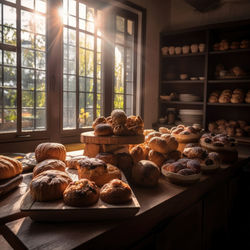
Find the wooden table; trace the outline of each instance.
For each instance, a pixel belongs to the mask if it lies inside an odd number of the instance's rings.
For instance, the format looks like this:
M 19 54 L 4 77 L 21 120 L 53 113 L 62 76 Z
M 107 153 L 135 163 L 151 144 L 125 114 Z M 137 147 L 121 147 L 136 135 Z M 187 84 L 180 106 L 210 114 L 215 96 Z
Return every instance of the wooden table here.
M 135 217 L 125 220 L 105 221 L 86 223 L 82 222 L 52 223 L 42 223 L 34 222 L 28 217 L 24 217 L 26 214 L 20 213 L 19 208 L 23 195 L 27 189 L 30 178 L 29 174 L 25 174 L 23 184 L 17 189 L 10 194 L 6 199 L 0 200 L 0 232 L 3 236 L 0 237 L 0 250 L 9 249 L 10 245 L 16 249 L 70 249 L 74 248 L 99 249 L 120 249 L 130 247 L 154 230 L 162 223 L 167 221 L 176 216 L 198 202 L 210 191 L 222 183 L 226 183 L 228 179 L 235 175 L 239 168 L 239 164 L 234 165 L 236 166 L 219 171 L 211 176 L 206 175 L 202 175 L 200 182 L 190 186 L 179 186 L 168 182 L 166 178 L 162 176 L 156 188 L 142 188 L 131 185 L 138 200 L 141 206 L 140 210 Z

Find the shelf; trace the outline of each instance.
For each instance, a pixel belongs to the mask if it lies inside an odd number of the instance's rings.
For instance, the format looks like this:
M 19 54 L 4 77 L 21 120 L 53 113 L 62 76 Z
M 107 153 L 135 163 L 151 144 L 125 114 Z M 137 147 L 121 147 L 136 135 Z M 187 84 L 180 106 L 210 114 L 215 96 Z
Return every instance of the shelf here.
M 208 83 L 250 83 L 250 79 L 224 79 L 222 80 L 208 80 Z
M 184 84 L 195 83 L 204 83 L 205 80 L 163 80 L 160 82 L 168 84 L 179 84 L 186 83 Z
M 250 52 L 250 51 L 249 47 L 248 49 L 236 49 L 232 50 L 218 51 L 211 51 L 210 50 L 209 55 L 226 54 L 230 54 L 239 53 Z
M 232 103 L 207 103 L 208 106 L 221 106 L 236 107 L 250 107 L 250 104 L 246 103 L 240 103 L 236 104 Z
M 163 58 L 171 58 L 186 57 L 201 56 L 203 56 L 207 54 L 204 52 L 202 53 L 193 53 L 183 54 L 175 55 L 177 54 L 173 55 L 162 55 Z
M 203 102 L 189 102 L 185 101 L 187 102 L 179 101 L 166 101 L 161 99 L 159 100 L 163 103 L 172 104 L 185 105 L 183 104 L 188 105 L 203 105 Z
M 246 143 L 250 144 L 250 137 L 234 137 L 238 142 L 242 143 Z

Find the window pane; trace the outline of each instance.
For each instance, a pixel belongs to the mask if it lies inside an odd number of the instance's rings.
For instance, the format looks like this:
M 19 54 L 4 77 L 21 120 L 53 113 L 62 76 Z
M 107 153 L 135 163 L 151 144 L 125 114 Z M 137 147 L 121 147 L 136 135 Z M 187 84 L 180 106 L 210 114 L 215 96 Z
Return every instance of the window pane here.
M 17 84 L 16 86 L 16 68 L 14 67 L 4 67 L 4 81 L 3 85 L 6 87 L 11 88 L 16 88 Z
M 79 77 L 79 91 L 85 91 L 85 78 L 83 77 Z
M 94 88 L 94 83 L 93 78 L 86 78 L 86 92 L 93 92 Z
M 9 27 L 16 28 L 16 9 L 14 7 L 6 6 L 8 5 L 3 5 L 3 23 L 4 25 Z
M 30 69 L 22 69 L 22 89 L 29 90 L 34 90 L 34 87 L 35 71 Z
M 83 19 L 86 19 L 86 5 L 81 3 L 79 3 L 79 17 Z
M 37 90 L 44 90 L 42 91 L 46 90 L 46 86 L 45 81 L 46 83 L 46 77 L 45 72 L 41 71 L 36 71 L 36 86 Z
M 134 22 L 130 20 L 128 20 L 127 23 L 127 32 L 129 35 L 133 35 L 134 31 Z
M 115 94 L 114 97 L 114 108 L 117 109 L 123 109 L 124 107 L 124 96 L 119 94 Z
M 89 49 L 93 50 L 94 48 L 94 36 L 88 35 L 86 37 L 86 48 Z
M 36 107 L 38 108 L 45 107 L 46 105 L 46 94 L 45 92 L 37 91 L 36 96 Z
M 36 113 L 36 128 L 37 130 L 46 129 L 46 110 L 44 109 L 38 109 Z
M 94 55 L 93 51 L 86 50 L 86 76 L 92 77 L 94 74 Z
M 26 49 L 22 49 L 22 66 L 27 67 L 33 68 L 35 67 L 34 58 L 34 51 L 32 50 Z
M 21 5 L 28 8 L 34 9 L 34 0 L 21 0 Z
M 76 104 L 75 106 L 76 100 L 76 93 L 66 92 L 64 92 L 63 103 L 63 125 L 64 129 L 72 129 L 76 128 Z
M 26 48 L 30 48 L 34 49 L 34 34 L 29 32 L 22 31 L 21 34 L 21 46 Z
M 93 22 L 94 20 L 94 9 L 93 8 L 87 7 L 87 20 L 88 20 Z
M 4 94 L 4 98 L 3 103 L 4 108 L 12 108 L 16 107 L 16 100 L 17 94 L 16 90 L 12 89 L 4 89 L 3 94 Z
M 124 48 L 120 46 L 116 46 L 115 51 L 115 85 L 114 92 L 117 93 L 123 93 L 124 91 Z
M 36 33 L 42 34 L 45 35 L 45 33 L 46 27 L 45 29 L 46 24 L 45 17 L 41 15 L 37 15 L 39 14 L 35 15 L 35 21 Z
M 33 130 L 34 126 L 34 114 L 33 109 L 25 108 L 23 108 L 22 111 L 22 130 L 25 131 L 29 130 Z
M 3 121 L 1 117 L 0 120 L 0 133 L 11 132 L 15 132 L 17 127 L 16 120 L 17 122 L 17 114 L 16 109 L 5 109 L 4 108 L 3 115 L 1 111 L 2 118 L 3 116 Z
M 36 36 L 36 49 L 42 50 L 45 51 L 46 45 L 46 38 L 45 36 L 37 35 Z
M 30 12 L 22 10 L 21 13 L 21 29 L 28 31 L 34 32 L 34 14 Z
M 5 41 L 3 41 L 5 44 L 14 45 L 15 47 L 16 43 L 16 29 L 15 29 L 8 27 L 3 27 L 3 40 Z
M 121 32 L 124 32 L 125 28 L 124 29 L 125 23 L 124 18 L 119 16 L 117 16 L 116 19 L 116 29 Z
M 46 54 L 43 52 L 36 52 L 36 68 L 45 70 L 46 64 Z
M 4 64 L 6 65 L 10 65 L 15 66 L 16 64 L 16 52 L 6 51 L 4 51 Z
M 22 104 L 23 108 L 31 107 L 31 109 L 34 105 L 34 91 L 27 91 L 23 90 L 22 93 Z
M 35 0 L 35 7 L 36 5 L 35 9 L 40 12 L 45 13 L 46 13 L 46 7 L 47 9 L 46 1 L 44 0 Z

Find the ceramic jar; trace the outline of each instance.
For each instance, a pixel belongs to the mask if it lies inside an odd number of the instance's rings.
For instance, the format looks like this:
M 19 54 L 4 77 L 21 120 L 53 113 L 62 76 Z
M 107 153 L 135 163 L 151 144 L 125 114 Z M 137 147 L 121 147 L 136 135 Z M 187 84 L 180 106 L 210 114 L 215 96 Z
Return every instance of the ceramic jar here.
M 190 49 L 190 46 L 188 45 L 186 45 L 182 47 L 182 53 L 184 54 L 188 54 Z
M 200 43 L 199 46 L 199 52 L 203 53 L 204 51 L 205 53 L 205 43 Z
M 175 54 L 177 55 L 181 54 L 181 47 L 175 47 Z
M 174 46 L 170 46 L 169 49 L 169 53 L 170 55 L 174 55 L 175 51 L 175 47 Z
M 166 46 L 161 48 L 162 54 L 163 55 L 167 55 L 169 50 L 169 47 Z
M 180 79 L 182 80 L 186 80 L 188 77 L 188 75 L 186 74 L 180 74 Z
M 198 51 L 198 44 L 192 44 L 191 47 L 191 52 L 193 53 L 197 53 Z

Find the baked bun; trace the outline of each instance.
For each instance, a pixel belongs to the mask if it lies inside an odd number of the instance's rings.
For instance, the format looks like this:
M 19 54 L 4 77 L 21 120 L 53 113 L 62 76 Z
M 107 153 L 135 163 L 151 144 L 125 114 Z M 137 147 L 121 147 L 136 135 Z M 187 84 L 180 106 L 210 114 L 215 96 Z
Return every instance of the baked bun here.
M 218 101 L 218 97 L 213 95 L 210 95 L 208 102 L 211 103 L 217 103 Z
M 130 176 L 131 174 L 132 169 L 133 165 L 133 160 L 132 156 L 128 153 L 120 153 L 116 155 L 118 160 L 118 168 L 122 170 L 125 174 L 126 176 Z
M 64 191 L 63 196 L 64 203 L 69 206 L 79 207 L 84 206 L 89 206 L 94 204 L 98 201 L 99 197 L 100 194 L 99 189 L 95 183 L 87 179 L 81 179 L 70 183 Z
M 132 116 L 134 115 L 127 117 L 126 126 L 128 130 L 129 135 L 138 135 L 143 134 L 144 124 L 144 123 L 140 116 Z
M 137 145 L 138 146 L 133 147 L 130 152 L 131 155 L 135 164 L 141 160 L 142 160 L 146 159 L 144 153 L 143 148 L 141 146 Z
M 177 126 L 177 128 L 173 129 L 171 133 L 171 135 L 175 137 L 178 143 L 183 143 L 198 142 L 200 137 L 201 137 L 201 128 L 200 128 L 197 126 L 190 126 L 184 127 L 183 125 L 181 126 Z
M 149 146 L 151 149 L 163 154 L 167 154 L 170 150 L 170 149 L 165 139 L 164 139 L 160 137 L 155 137 L 151 138 L 149 142 Z
M 48 170 L 39 174 L 33 178 L 30 184 L 30 192 L 33 199 L 33 200 L 38 201 L 50 201 L 59 199 L 63 198 L 63 193 L 66 188 L 71 181 L 72 181 L 68 174 L 64 172 L 56 170 Z
M 124 136 L 129 135 L 129 132 L 127 128 L 124 124 L 115 124 L 113 127 L 113 131 L 114 135 L 120 136 Z
M 144 135 L 145 136 L 146 136 L 150 133 L 154 132 L 158 132 L 153 129 L 144 129 L 143 133 Z
M 112 122 L 113 125 L 125 125 L 126 121 L 127 121 L 127 117 L 124 111 L 123 110 L 115 109 L 117 110 L 113 110 L 111 114 Z
M 148 156 L 148 160 L 149 160 L 153 162 L 160 168 L 163 164 L 166 159 L 164 155 L 156 151 L 152 150 L 150 150 Z
M 174 162 L 172 163 L 167 163 L 162 166 L 162 168 L 163 168 L 167 171 L 171 172 L 176 173 L 182 169 L 183 169 L 187 166 L 184 166 L 184 164 L 182 164 L 179 162 Z
M 99 116 L 101 117 L 96 118 L 94 122 L 92 124 L 92 128 L 95 129 L 95 127 L 99 124 L 103 124 L 107 123 L 106 118 L 103 116 Z
M 183 151 L 183 157 L 186 157 L 190 159 L 197 158 L 202 159 L 206 158 L 207 154 L 206 150 L 201 147 L 193 147 L 189 148 L 185 148 Z
M 156 131 L 152 132 L 148 134 L 147 135 L 145 139 L 146 142 L 149 142 L 151 138 L 156 137 L 161 137 L 162 134 L 159 132 Z
M 178 174 L 186 176 L 190 175 L 194 175 L 195 173 L 192 169 L 186 168 L 183 169 L 177 172 Z
M 89 159 L 88 158 L 88 157 L 83 155 L 81 156 L 76 156 L 68 160 L 66 160 L 66 166 L 71 169 L 77 169 L 77 164 L 79 160 Z
M 47 159 L 57 159 L 63 161 L 65 161 L 66 157 L 66 149 L 63 144 L 57 143 L 53 143 L 47 142 L 49 143 L 42 143 L 37 146 L 35 150 L 35 157 L 38 163 L 39 162 L 40 162 Z
M 41 162 L 40 162 L 34 167 L 33 172 L 33 177 L 34 177 L 39 174 L 47 170 L 56 170 L 65 172 L 66 164 L 63 162 L 59 160 L 53 159 L 48 159 Z
M 214 152 L 210 152 L 206 158 L 202 161 L 201 162 L 201 166 L 203 171 L 209 170 L 213 170 L 219 168 L 220 166 L 220 157 L 218 153 Z
M 109 136 L 113 134 L 113 130 L 111 126 L 108 124 L 99 124 L 95 126 L 94 135 L 97 136 Z
M 117 179 L 113 179 L 102 187 L 100 191 L 100 196 L 101 200 L 109 204 L 120 204 L 128 202 L 132 199 L 132 191 L 129 185 L 121 180 Z
M 168 150 L 169 152 L 176 151 L 178 147 L 178 142 L 175 137 L 170 135 L 171 134 L 162 134 L 161 137 L 162 138 L 166 141 L 169 149 Z
M 115 154 L 106 152 L 101 152 L 103 153 L 98 153 L 95 158 L 99 159 L 105 162 L 106 163 L 107 163 L 117 166 L 118 164 L 117 154 L 116 156 Z
M 201 172 L 201 168 L 200 161 L 195 159 L 187 161 L 187 165 L 186 165 L 188 169 L 190 169 L 196 174 L 200 173 Z
M 170 130 L 168 128 L 164 127 L 160 127 L 159 130 L 160 133 L 165 134 L 170 134 Z
M 151 161 L 146 160 L 142 160 L 135 165 L 132 170 L 132 178 L 135 183 L 142 186 L 152 187 L 157 185 L 160 176 L 160 172 L 159 168 L 156 164 Z
M 0 180 L 2 180 L 14 177 L 19 174 L 22 173 L 23 169 L 22 163 L 17 160 L 6 156 L 0 155 Z

